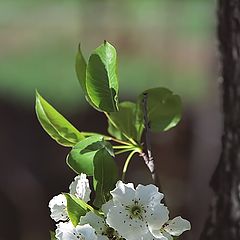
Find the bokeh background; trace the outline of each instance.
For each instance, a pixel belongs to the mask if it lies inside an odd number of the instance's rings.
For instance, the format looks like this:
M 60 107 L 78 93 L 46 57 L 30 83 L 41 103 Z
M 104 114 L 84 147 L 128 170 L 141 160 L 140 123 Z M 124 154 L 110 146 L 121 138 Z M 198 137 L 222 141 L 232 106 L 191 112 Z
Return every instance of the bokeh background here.
M 148 88 L 162 86 L 169 88 L 181 96 L 184 104 L 183 119 L 177 127 L 165 133 L 152 135 L 153 150 L 162 186 L 172 217 L 179 214 L 192 221 L 192 231 L 184 234 L 181 239 L 197 240 L 207 213 L 211 193 L 208 183 L 219 156 L 221 144 L 221 102 L 218 84 L 222 81 L 218 76 L 218 64 L 216 30 L 216 2 L 207 0 L 123 0 L 119 1 L 107 0 L 43 0 L 39 1 L 29 0 L 0 0 L 0 145 L 1 153 L 0 164 L 0 240 L 38 240 L 49 239 L 49 229 L 54 229 L 54 225 L 49 216 L 48 202 L 54 195 L 68 190 L 68 186 L 75 174 L 65 165 L 65 157 L 69 150 L 58 145 L 41 129 L 34 112 L 34 97 L 36 89 L 64 115 L 81 130 L 106 133 L 107 122 L 102 114 L 93 110 L 87 105 L 75 75 L 74 64 L 77 46 L 80 41 L 85 57 L 105 39 L 109 41 L 117 48 L 119 62 L 120 100 L 135 100 L 139 93 Z M 128 176 L 128 181 L 149 183 L 151 179 L 141 158 L 135 157 L 132 162 Z M 123 160 L 117 159 L 120 167 Z

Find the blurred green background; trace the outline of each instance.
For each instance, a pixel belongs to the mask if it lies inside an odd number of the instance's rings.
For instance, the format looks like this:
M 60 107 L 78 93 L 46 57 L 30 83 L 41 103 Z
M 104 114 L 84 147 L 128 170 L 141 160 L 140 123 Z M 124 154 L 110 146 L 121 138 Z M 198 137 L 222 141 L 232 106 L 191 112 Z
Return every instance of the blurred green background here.
M 78 86 L 74 69 L 74 61 L 77 45 L 80 41 L 87 59 L 91 50 L 97 47 L 105 39 L 111 42 L 118 50 L 119 59 L 120 93 L 123 99 L 126 94 L 134 97 L 147 88 L 158 86 L 166 86 L 178 93 L 185 99 L 191 102 L 203 97 L 207 92 L 209 75 L 206 60 L 209 61 L 209 51 L 214 33 L 214 1 L 172 0 L 151 0 L 145 1 L 134 0 L 116 1 L 108 0 L 102 1 L 66 0 L 44 0 L 40 1 L 22 0 L 8 1 L 0 0 L 0 32 L 1 36 L 0 63 L 0 85 L 1 95 L 12 101 L 16 101 L 20 104 L 28 106 L 32 104 L 34 92 L 36 88 L 45 96 L 53 102 L 65 109 L 71 111 L 85 104 L 81 90 Z
M 62 191 L 67 191 L 74 174 L 66 167 L 64 159 L 69 150 L 62 148 L 53 142 L 41 128 L 35 117 L 34 109 L 35 89 L 78 127 L 83 130 L 104 132 L 106 128 L 106 121 L 102 115 L 90 109 L 85 100 L 76 77 L 74 66 L 77 47 L 80 41 L 86 59 L 92 51 L 106 39 L 116 47 L 118 54 L 120 89 L 120 100 L 133 100 L 143 91 L 149 88 L 162 86 L 169 88 L 182 97 L 184 104 L 183 120 L 178 127 L 166 133 L 152 136 L 154 154 L 158 161 L 157 165 L 165 194 L 173 216 L 180 214 L 192 222 L 193 230 L 185 235 L 182 239 L 197 240 L 207 212 L 209 195 L 208 182 L 219 155 L 220 147 L 221 123 L 217 82 L 216 11 L 215 1 L 202 0 L 54 0 L 0 0 L 0 133 L 1 158 L 0 179 L 0 240 L 39 240 L 48 239 L 48 229 L 54 229 L 54 225 L 49 216 L 48 202 L 55 195 Z M 149 181 L 144 164 L 136 158 L 128 176 L 129 181 Z

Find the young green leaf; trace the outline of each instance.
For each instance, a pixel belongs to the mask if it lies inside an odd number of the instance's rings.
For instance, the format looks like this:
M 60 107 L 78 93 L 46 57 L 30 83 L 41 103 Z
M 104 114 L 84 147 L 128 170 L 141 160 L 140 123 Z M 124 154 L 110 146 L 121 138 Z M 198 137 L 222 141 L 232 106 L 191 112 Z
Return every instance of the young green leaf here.
M 142 103 L 144 94 L 147 94 L 147 112 L 148 118 L 150 125 L 150 129 L 153 131 L 166 131 L 177 125 L 181 118 L 182 108 L 181 98 L 177 95 L 173 94 L 173 92 L 165 88 L 155 88 L 144 91 L 139 97 L 138 101 L 139 107 L 138 105 L 139 112 L 138 114 L 139 118 L 143 118 L 143 105 Z
M 107 142 L 103 140 L 103 136 L 99 135 L 95 135 L 84 139 L 74 146 L 67 157 L 67 163 L 73 170 L 79 174 L 84 173 L 88 175 L 89 176 L 93 176 L 93 160 L 95 156 L 98 151 L 104 148 L 108 151 L 110 155 L 113 155 L 113 151 L 110 144 Z
M 106 148 L 104 148 L 97 152 L 97 153 L 94 157 L 94 162 L 93 160 L 94 168 L 94 186 L 96 193 L 94 204 L 97 207 L 101 207 L 101 205 L 109 200 L 110 196 L 110 191 L 114 188 L 116 183 L 118 179 L 118 174 L 117 167 L 114 161 L 113 157 Z
M 108 129 L 107 129 L 109 134 L 116 138 L 117 139 L 127 142 L 128 140 L 120 130 L 114 126 L 113 125 L 109 119 L 108 121 Z
M 84 94 L 86 99 L 89 103 L 91 105 L 94 107 L 95 107 L 88 96 L 87 90 L 86 87 L 86 71 L 87 65 L 81 50 L 80 44 L 79 43 L 78 49 L 77 56 L 76 54 L 75 68 L 77 76 L 78 79 Z
M 89 98 L 96 108 L 100 111 L 110 112 L 114 112 L 118 110 L 118 85 L 117 68 L 116 51 L 114 47 L 108 42 L 103 42 L 105 43 L 100 46 L 92 53 L 90 57 L 87 65 L 86 78 L 86 88 L 87 94 Z
M 121 102 L 119 105 L 119 110 L 120 111 L 109 113 L 110 120 L 111 119 L 109 127 L 109 133 L 116 137 L 122 139 L 125 134 L 125 137 L 136 140 L 138 142 L 140 141 L 143 129 L 143 121 L 138 121 L 137 114 L 137 108 L 135 103 L 126 101 L 127 102 Z M 112 124 L 111 120 L 116 126 L 115 128 Z
M 35 107 L 37 116 L 40 123 L 46 132 L 55 140 L 61 145 L 69 147 L 73 146 L 78 142 L 85 138 L 68 120 L 67 120 L 56 110 L 42 97 L 40 95 L 37 91 L 36 93 L 36 103 Z
M 93 176 L 93 160 L 94 156 L 98 150 L 102 148 L 101 142 L 102 142 L 103 137 L 99 135 L 96 135 L 86 138 L 75 145 L 68 155 L 67 158 L 67 163 L 75 172 L 79 174 L 84 173 L 88 175 L 89 176 Z
M 74 226 L 76 226 L 79 222 L 81 216 L 83 216 L 87 213 L 88 209 L 86 205 L 89 205 L 82 200 L 70 194 L 67 194 L 66 192 L 65 196 L 67 201 L 67 210 L 68 216 Z
M 86 84 L 86 66 L 87 68 L 86 62 L 83 55 L 79 43 L 78 50 L 76 57 L 75 68 L 79 82 L 85 95 L 87 95 Z

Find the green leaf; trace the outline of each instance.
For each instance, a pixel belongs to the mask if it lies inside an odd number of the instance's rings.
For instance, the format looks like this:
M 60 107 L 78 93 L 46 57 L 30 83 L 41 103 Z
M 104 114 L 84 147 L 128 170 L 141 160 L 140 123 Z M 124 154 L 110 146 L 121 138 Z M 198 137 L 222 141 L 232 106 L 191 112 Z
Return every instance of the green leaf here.
M 79 82 L 85 95 L 87 95 L 86 84 L 86 66 L 87 68 L 86 62 L 84 58 L 79 43 L 78 50 L 76 57 L 75 68 Z
M 117 138 L 123 140 L 124 136 L 128 138 L 136 140 L 139 142 L 140 141 L 144 125 L 143 126 L 143 121 L 139 121 L 137 114 L 137 107 L 135 103 L 126 101 L 127 102 L 121 102 L 119 105 L 119 110 L 120 111 L 109 113 L 110 120 L 111 118 L 110 124 L 108 129 L 110 134 L 111 134 Z M 111 121 L 113 122 L 115 126 L 111 123 Z
M 93 176 L 93 160 L 95 156 L 98 151 L 104 148 L 108 151 L 110 155 L 113 155 L 113 151 L 110 144 L 104 140 L 103 136 L 99 135 L 95 135 L 84 139 L 74 146 L 67 157 L 67 163 L 75 172 L 79 174 L 84 173 L 88 175 L 89 176 Z
M 114 161 L 113 157 L 110 153 L 106 148 L 104 148 L 97 152 L 97 153 L 94 157 L 94 186 L 96 193 L 96 195 L 94 203 L 95 206 L 100 208 L 103 203 L 107 202 L 110 198 L 110 191 L 114 188 L 116 183 L 118 179 L 118 174 L 117 167 Z
M 84 173 L 88 175 L 89 176 L 93 176 L 93 160 L 94 156 L 98 150 L 102 148 L 101 141 L 102 143 L 103 137 L 99 135 L 95 135 L 84 139 L 74 146 L 67 157 L 67 163 L 75 172 L 79 174 Z
M 74 226 L 75 226 L 79 223 L 80 217 L 85 215 L 87 213 L 88 209 L 89 208 L 85 205 L 89 205 L 82 200 L 78 198 L 73 195 L 69 194 L 66 193 L 65 195 L 67 202 L 67 210 L 68 216 Z
M 86 71 L 87 65 L 81 50 L 80 44 L 79 43 L 78 49 L 77 56 L 76 54 L 75 68 L 77 76 L 78 79 L 84 94 L 86 99 L 89 103 L 91 105 L 94 107 L 94 105 L 89 98 L 88 95 L 86 87 Z
M 87 95 L 96 108 L 101 111 L 113 112 L 118 110 L 118 85 L 117 70 L 116 51 L 114 47 L 108 42 L 103 42 L 105 43 L 100 46 L 92 53 L 90 57 L 87 65 L 86 78 L 86 85 Z
M 153 131 L 166 131 L 177 125 L 181 118 L 182 108 L 181 98 L 177 95 L 173 94 L 174 93 L 166 88 L 155 88 L 144 91 L 139 97 L 138 102 L 140 111 L 139 112 L 139 118 L 143 118 L 143 110 L 142 102 L 144 94 L 147 94 L 147 112 L 148 118 L 150 125 L 150 129 Z
M 116 138 L 117 139 L 124 141 L 126 141 L 127 143 L 128 140 L 124 135 L 118 128 L 114 127 L 110 120 L 108 120 L 108 129 L 107 129 L 109 134 Z
M 36 103 L 35 107 L 37 116 L 40 123 L 46 132 L 55 140 L 61 145 L 69 147 L 74 145 L 81 140 L 84 139 L 84 136 L 68 121 L 56 110 L 42 97 L 40 95 L 37 91 L 36 93 Z

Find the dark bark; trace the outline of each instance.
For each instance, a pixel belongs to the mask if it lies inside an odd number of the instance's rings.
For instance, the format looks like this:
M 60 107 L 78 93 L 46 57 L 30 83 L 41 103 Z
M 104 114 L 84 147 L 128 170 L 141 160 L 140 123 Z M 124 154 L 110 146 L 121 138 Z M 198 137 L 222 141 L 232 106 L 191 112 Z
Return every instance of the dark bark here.
M 220 55 L 221 59 L 222 89 L 222 94 L 223 98 L 222 102 L 224 118 L 224 127 L 222 141 L 222 150 L 219 162 L 212 178 L 210 185 L 214 192 L 209 215 L 200 239 L 203 240 L 240 240 L 240 0 L 218 0 L 218 34 Z

